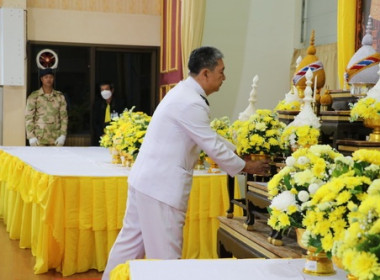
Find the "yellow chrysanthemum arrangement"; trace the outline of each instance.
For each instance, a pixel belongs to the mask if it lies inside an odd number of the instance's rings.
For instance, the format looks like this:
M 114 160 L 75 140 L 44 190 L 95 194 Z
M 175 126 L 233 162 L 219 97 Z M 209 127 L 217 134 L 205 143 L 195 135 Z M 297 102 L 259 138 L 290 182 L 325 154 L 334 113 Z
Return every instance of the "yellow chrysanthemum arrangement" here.
M 212 129 L 218 133 L 219 135 L 228 140 L 232 142 L 232 137 L 230 128 L 231 124 L 230 119 L 226 116 L 219 118 L 215 118 L 211 121 L 210 125 Z
M 332 179 L 324 185 L 320 187 L 309 202 L 304 206 L 307 210 L 303 221 L 303 225 L 306 229 L 303 238 L 303 243 L 308 246 L 316 247 L 318 251 L 325 251 L 330 258 L 331 256 L 334 243 L 338 242 L 343 239 L 350 219 L 355 219 L 357 214 L 354 210 L 358 208 L 361 203 L 367 196 L 367 190 L 369 186 L 376 179 L 380 177 L 380 168 L 377 164 L 380 152 L 371 150 L 359 150 L 353 154 L 351 163 L 347 163 L 345 166 L 339 165 L 333 172 L 343 173 L 343 175 Z M 372 157 L 371 153 L 376 155 Z
M 368 188 L 368 195 L 361 203 L 359 207 L 353 210 L 354 215 L 350 222 L 350 224 L 343 238 L 340 242 L 335 243 L 333 255 L 338 257 L 340 259 L 344 269 L 360 280 L 375 279 L 380 279 L 380 193 L 380 180 L 376 179 Z
M 240 155 L 261 154 L 274 155 L 282 152 L 280 141 L 280 136 L 286 125 L 279 120 L 277 114 L 270 110 L 262 109 L 257 111 L 246 121 L 236 123 L 234 127 L 238 129 L 235 131 L 236 139 L 237 153 Z
M 285 128 L 281 136 L 281 144 L 284 150 L 290 149 L 294 150 L 301 147 L 309 147 L 318 144 L 318 140 L 320 135 L 320 130 L 310 125 L 296 126 L 292 126 L 290 125 Z
M 102 136 L 101 137 L 99 141 L 101 147 L 111 148 L 114 144 L 113 143 L 113 137 L 118 129 L 120 124 L 118 120 L 120 118 L 116 118 L 112 119 L 109 125 L 105 127 L 104 131 L 104 135 Z
M 106 127 L 105 131 L 105 135 L 101 137 L 100 145 L 105 147 L 109 147 L 110 139 L 112 140 L 112 147 L 121 152 L 127 153 L 131 158 L 136 159 L 138 153 L 142 143 L 145 136 L 146 131 L 150 121 L 151 117 L 146 114 L 142 112 L 133 112 L 134 108 L 124 111 L 119 118 L 113 120 L 110 125 Z
M 366 97 L 366 98 L 361 99 L 351 107 L 350 115 L 350 119 L 351 121 L 355 121 L 359 119 L 371 119 L 375 121 L 379 121 L 380 119 L 380 102 L 378 101 L 374 98 L 370 97 Z
M 335 168 L 337 158 L 343 158 L 343 155 L 337 152 L 328 145 L 315 145 L 309 148 L 300 148 L 286 159 L 286 166 L 277 173 L 268 183 L 268 192 L 271 203 L 268 209 L 270 216 L 267 223 L 274 229 L 278 231 L 282 231 L 292 227 L 300 228 L 302 225 L 303 217 L 306 211 L 303 206 L 311 199 L 320 186 L 325 184 L 330 178 L 332 174 L 331 170 Z
M 274 110 L 277 111 L 299 111 L 301 106 L 301 103 L 298 101 L 294 101 L 288 102 L 285 100 L 281 100 L 276 106 Z
M 231 142 L 233 142 L 232 138 L 231 129 L 230 130 L 231 124 L 230 119 L 226 116 L 219 118 L 214 118 L 210 123 L 210 127 L 218 134 L 225 139 Z M 202 149 L 200 152 L 199 158 L 202 162 L 207 156 L 207 155 Z

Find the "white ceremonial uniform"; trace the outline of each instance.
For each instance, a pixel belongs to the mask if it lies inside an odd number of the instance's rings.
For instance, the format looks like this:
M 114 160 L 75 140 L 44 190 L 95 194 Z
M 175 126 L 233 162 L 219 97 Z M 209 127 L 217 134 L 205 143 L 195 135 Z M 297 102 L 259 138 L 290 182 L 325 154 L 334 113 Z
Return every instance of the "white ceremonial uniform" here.
M 130 259 L 141 258 L 145 255 L 148 259 L 173 259 L 181 257 L 182 243 L 182 231 L 185 219 L 189 195 L 192 186 L 193 170 L 201 149 L 205 151 L 220 167 L 230 175 L 234 176 L 244 168 L 245 162 L 234 153 L 234 146 L 220 137 L 210 126 L 209 107 L 201 96 L 206 97 L 205 90 L 190 76 L 168 92 L 157 108 L 152 118 L 137 158 L 129 175 L 128 181 L 129 189 L 127 207 L 122 229 L 110 253 L 106 269 L 102 279 L 106 280 L 111 270 L 117 265 Z

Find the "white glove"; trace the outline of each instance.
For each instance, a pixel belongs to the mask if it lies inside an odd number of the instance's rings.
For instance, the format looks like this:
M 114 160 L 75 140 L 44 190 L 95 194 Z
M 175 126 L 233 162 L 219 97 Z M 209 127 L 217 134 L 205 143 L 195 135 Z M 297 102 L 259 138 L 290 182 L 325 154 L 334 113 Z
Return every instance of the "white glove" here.
M 57 146 L 63 146 L 65 142 L 66 136 L 62 135 L 60 136 L 56 139 L 55 144 Z
M 32 146 L 38 146 L 39 144 L 39 142 L 37 138 L 36 137 L 32 137 L 34 138 L 29 139 L 29 145 Z

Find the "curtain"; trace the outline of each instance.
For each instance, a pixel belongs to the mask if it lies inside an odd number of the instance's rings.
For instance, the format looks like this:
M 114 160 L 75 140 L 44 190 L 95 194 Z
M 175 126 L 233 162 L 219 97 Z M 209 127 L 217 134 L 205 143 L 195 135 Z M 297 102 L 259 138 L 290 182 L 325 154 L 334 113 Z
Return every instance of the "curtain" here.
M 330 44 L 315 46 L 316 50 L 316 54 L 315 54 L 322 63 L 324 67 L 325 75 L 326 76 L 324 88 L 335 89 L 339 89 L 338 79 L 337 72 L 338 74 L 337 61 L 337 43 L 332 43 L 334 44 Z M 290 77 L 289 82 L 294 74 L 296 67 L 296 60 L 300 55 L 303 59 L 307 53 L 307 47 L 302 49 L 295 49 L 294 51 L 290 68 Z
M 188 58 L 192 50 L 196 48 L 201 46 L 202 39 L 203 35 L 205 12 L 206 2 L 205 0 L 182 0 L 181 9 L 182 7 L 181 14 L 182 23 L 181 21 L 182 51 L 182 62 L 183 76 L 185 79 L 188 75 L 188 71 L 187 66 Z
M 337 31 L 337 39 L 338 61 L 338 79 L 340 83 L 340 87 L 342 88 L 344 83 L 344 73 L 347 65 L 349 61 L 355 52 L 355 38 L 356 34 L 355 30 L 356 26 L 356 0 L 338 0 Z

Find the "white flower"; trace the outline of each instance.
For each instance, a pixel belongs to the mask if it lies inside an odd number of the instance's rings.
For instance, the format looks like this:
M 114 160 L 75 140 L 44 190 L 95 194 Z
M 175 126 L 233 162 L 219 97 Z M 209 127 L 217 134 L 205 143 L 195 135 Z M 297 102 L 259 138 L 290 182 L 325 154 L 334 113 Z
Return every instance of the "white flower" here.
M 304 212 L 304 210 L 309 208 L 310 206 L 311 208 L 311 201 L 310 200 L 302 203 L 300 208 L 302 212 L 303 210 Z
M 281 211 L 286 211 L 290 205 L 296 205 L 296 202 L 295 195 L 289 191 L 285 191 L 274 197 L 271 203 L 270 207 L 276 208 Z
M 310 162 L 309 158 L 308 158 L 305 156 L 300 156 L 297 161 L 298 164 L 302 165 L 306 164 Z
M 298 194 L 298 199 L 303 202 L 304 202 L 308 201 L 310 196 L 308 192 L 304 190 L 301 190 Z
M 364 169 L 367 171 L 371 171 L 376 172 L 379 170 L 379 166 L 375 164 L 372 164 L 368 166 Z
M 290 167 L 294 166 L 295 162 L 296 164 L 296 159 L 292 156 L 290 156 L 286 158 L 286 165 Z
M 313 173 L 310 169 L 307 169 L 301 172 L 297 172 L 292 175 L 293 178 L 295 183 L 298 185 L 303 185 L 308 184 L 314 181 L 315 177 Z
M 292 147 L 296 147 L 297 139 L 296 140 L 296 136 L 293 132 L 289 137 L 289 142 Z
M 380 192 L 380 179 L 375 179 L 371 184 L 368 189 L 368 194 L 373 195 Z
M 267 129 L 267 125 L 263 122 L 258 122 L 255 126 L 256 129 L 260 131 L 265 131 Z
M 341 162 L 346 165 L 351 166 L 355 165 L 354 164 L 354 162 L 351 156 L 340 156 L 336 158 L 335 157 L 335 162 Z
M 319 188 L 320 187 L 317 183 L 313 183 L 309 185 L 308 190 L 311 195 L 315 194 L 315 193 Z
M 320 211 L 325 211 L 329 208 L 331 207 L 331 202 L 322 202 L 324 203 L 320 203 L 316 206 L 318 207 Z
M 306 230 L 303 234 L 301 238 L 301 243 L 306 247 L 308 247 L 309 242 L 310 238 L 312 238 L 313 237 L 311 232 L 308 230 Z

